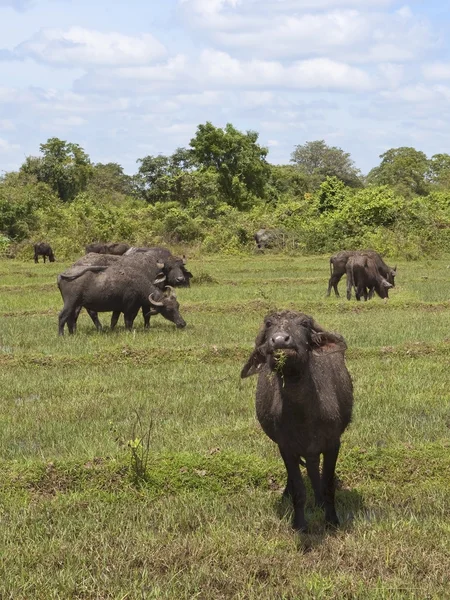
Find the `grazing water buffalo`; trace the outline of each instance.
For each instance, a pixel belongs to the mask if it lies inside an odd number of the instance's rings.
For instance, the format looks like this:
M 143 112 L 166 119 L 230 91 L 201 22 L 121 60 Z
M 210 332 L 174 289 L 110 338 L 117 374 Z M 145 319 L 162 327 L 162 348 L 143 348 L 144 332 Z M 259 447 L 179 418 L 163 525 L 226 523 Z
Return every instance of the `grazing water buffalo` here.
M 92 253 L 105 254 L 115 255 L 119 256 L 124 254 L 130 247 L 127 243 L 93 243 L 86 246 L 86 254 Z
M 304 514 L 306 491 L 298 464 L 305 464 L 313 488 L 316 505 L 325 507 L 325 520 L 334 526 L 339 524 L 334 501 L 334 477 L 341 436 L 351 419 L 353 400 L 352 382 L 344 361 L 345 342 L 342 336 L 326 331 L 315 322 L 312 317 L 294 311 L 282 311 L 267 315 L 261 329 L 256 338 L 254 350 L 240 373 L 243 378 L 257 373 L 256 408 L 257 417 L 265 433 L 277 444 L 287 471 L 287 484 L 283 495 L 291 497 L 294 507 L 293 528 L 306 532 L 307 526 Z M 320 458 L 323 454 L 323 468 L 320 474 Z
M 337 287 L 340 280 L 346 272 L 346 267 L 349 257 L 356 255 L 365 255 L 373 258 L 381 275 L 390 283 L 392 287 L 395 287 L 395 281 L 394 281 L 397 271 L 397 267 L 392 268 L 387 265 L 379 253 L 369 250 L 362 251 L 341 251 L 330 257 L 330 277 L 328 285 L 327 296 L 330 296 L 331 290 L 333 288 L 336 296 L 339 296 L 338 287 Z
M 370 299 L 375 291 L 381 298 L 388 299 L 388 290 L 393 287 L 381 274 L 378 268 L 376 260 L 372 256 L 361 254 L 355 254 L 349 257 L 346 265 L 347 281 L 347 299 L 351 300 L 351 291 L 354 287 L 357 302 L 363 296 L 365 300 Z
M 44 264 L 46 261 L 47 256 L 50 262 L 55 262 L 55 257 L 52 249 L 49 244 L 44 242 L 34 243 L 34 262 L 37 263 L 39 262 L 38 259 L 39 256 L 43 256 Z
M 86 271 L 79 268 L 84 266 L 99 267 L 96 271 L 103 271 L 108 267 L 112 265 L 122 264 L 126 268 L 137 268 L 157 287 L 163 290 L 167 285 L 167 278 L 173 279 L 179 274 L 177 269 L 173 274 L 171 268 L 163 263 L 156 260 L 151 255 L 135 257 L 127 257 L 104 254 L 90 253 L 75 262 L 73 266 L 63 273 L 61 276 L 71 280 L 78 277 Z M 90 309 L 86 309 L 93 322 L 99 331 L 102 327 L 96 312 Z M 158 314 L 158 310 L 149 313 L 143 309 L 144 325 L 145 329 L 149 327 L 151 314 Z M 117 323 L 120 313 L 114 312 L 111 319 L 111 329 L 113 329 Z M 82 307 L 82 305 L 77 307 L 75 315 L 75 325 Z M 89 269 L 94 273 L 95 269 Z
M 131 330 L 133 323 L 138 311 L 142 307 L 144 314 L 149 316 L 157 312 L 180 328 L 185 327 L 186 323 L 179 313 L 179 305 L 170 287 L 165 294 L 152 283 L 151 278 L 140 269 L 131 265 L 124 269 L 121 262 L 108 267 L 93 265 L 80 266 L 58 276 L 58 286 L 64 301 L 64 306 L 59 316 L 59 334 L 64 335 L 64 327 L 67 323 L 69 333 L 74 333 L 78 308 L 85 307 L 93 319 L 92 314 L 96 316 L 98 312 L 111 312 L 118 317 L 123 311 L 127 330 Z M 97 328 L 101 327 L 98 321 Z

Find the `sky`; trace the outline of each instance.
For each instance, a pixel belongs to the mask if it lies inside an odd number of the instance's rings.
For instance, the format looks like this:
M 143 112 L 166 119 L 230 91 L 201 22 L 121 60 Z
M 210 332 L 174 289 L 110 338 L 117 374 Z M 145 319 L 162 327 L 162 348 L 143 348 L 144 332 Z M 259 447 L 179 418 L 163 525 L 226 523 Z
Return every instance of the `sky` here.
M 17 169 L 28 155 L 39 155 L 39 145 L 52 136 L 80 144 L 94 162 L 119 162 L 130 175 L 137 170 L 136 160 L 148 155 L 170 154 L 179 146 L 187 147 L 199 124 L 208 121 L 221 128 L 229 122 L 242 131 L 256 130 L 261 144 L 269 148 L 268 162 L 279 164 L 288 163 L 295 146 L 321 139 L 350 153 L 357 167 L 366 173 L 380 162 L 379 155 L 392 147 L 411 146 L 429 155 L 450 151 L 450 8 L 447 0 L 412 0 L 407 3 L 390 0 L 126 0 L 0 0 L 0 173 Z

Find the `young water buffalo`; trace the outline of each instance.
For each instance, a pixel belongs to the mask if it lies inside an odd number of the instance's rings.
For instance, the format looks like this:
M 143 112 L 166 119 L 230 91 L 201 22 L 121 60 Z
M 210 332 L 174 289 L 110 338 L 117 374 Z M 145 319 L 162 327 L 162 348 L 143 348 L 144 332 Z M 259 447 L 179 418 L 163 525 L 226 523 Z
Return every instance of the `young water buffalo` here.
M 112 312 L 115 322 L 122 311 L 124 315 L 126 328 L 130 331 L 138 311 L 142 307 L 144 314 L 149 319 L 151 314 L 159 313 L 165 318 L 173 322 L 180 328 L 185 327 L 186 323 L 179 313 L 179 305 L 171 289 L 165 294 L 155 287 L 150 277 L 140 270 L 130 266 L 125 269 L 120 263 L 107 267 L 91 265 L 75 267 L 65 273 L 58 276 L 58 286 L 64 301 L 64 306 L 59 316 L 59 334 L 63 336 L 66 323 L 70 333 L 74 333 L 78 314 L 81 306 L 86 308 L 97 327 L 101 328 L 97 315 L 98 312 Z
M 360 254 L 354 254 L 348 258 L 346 267 L 347 279 L 347 299 L 351 300 L 351 291 L 354 287 L 357 302 L 363 296 L 365 300 L 370 299 L 375 291 L 381 298 L 388 299 L 388 290 L 393 287 L 380 273 L 375 259 L 368 255 Z
M 55 262 L 55 257 L 52 249 L 49 244 L 44 242 L 34 243 L 34 262 L 37 263 L 39 262 L 38 259 L 39 256 L 43 256 L 44 264 L 46 261 L 47 256 L 50 262 Z
M 305 464 L 313 487 L 316 504 L 325 508 L 325 520 L 334 526 L 339 524 L 335 509 L 334 492 L 334 476 L 341 435 L 351 420 L 353 401 L 352 382 L 344 361 L 345 342 L 342 336 L 325 331 L 308 315 L 291 311 L 283 311 L 267 315 L 255 342 L 255 348 L 241 372 L 243 378 L 258 373 L 256 396 L 256 413 L 263 430 L 278 446 L 287 470 L 287 482 L 284 495 L 292 497 L 294 508 L 294 529 L 305 531 L 307 527 L 304 512 L 306 492 L 298 464 Z M 319 468 L 321 453 L 323 457 L 322 475 Z
M 371 250 L 364 250 L 362 251 L 341 251 L 330 257 L 330 277 L 328 285 L 327 296 L 330 296 L 331 290 L 333 288 L 336 296 L 339 296 L 338 287 L 337 287 L 340 280 L 346 272 L 347 261 L 351 256 L 358 255 L 365 255 L 373 258 L 381 275 L 395 288 L 395 282 L 394 280 L 397 273 L 397 267 L 392 268 L 387 265 L 379 253 Z

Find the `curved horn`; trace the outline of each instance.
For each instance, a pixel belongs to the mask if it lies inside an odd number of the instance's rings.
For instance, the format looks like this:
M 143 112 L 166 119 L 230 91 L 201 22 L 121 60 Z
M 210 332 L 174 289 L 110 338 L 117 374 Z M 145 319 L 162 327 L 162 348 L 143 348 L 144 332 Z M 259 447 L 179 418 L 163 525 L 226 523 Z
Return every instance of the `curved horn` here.
M 153 282 L 154 285 L 164 282 L 166 279 L 166 275 L 165 277 L 164 273 L 159 273 L 156 278 Z
M 166 285 L 164 289 L 165 293 L 168 289 L 168 296 L 171 297 L 176 297 L 176 295 L 172 286 L 168 285 Z
M 159 269 L 163 269 L 164 267 L 164 262 L 162 262 L 158 261 L 156 264 L 156 265 Z
M 157 306 L 163 306 L 164 304 L 165 303 L 161 301 L 157 301 L 153 299 L 153 293 L 149 295 L 149 300 L 152 305 Z

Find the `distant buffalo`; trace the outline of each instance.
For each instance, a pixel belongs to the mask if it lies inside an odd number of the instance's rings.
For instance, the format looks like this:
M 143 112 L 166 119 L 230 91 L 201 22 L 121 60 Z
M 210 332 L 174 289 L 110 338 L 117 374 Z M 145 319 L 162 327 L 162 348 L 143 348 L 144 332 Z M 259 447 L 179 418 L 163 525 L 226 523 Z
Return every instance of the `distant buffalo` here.
M 366 300 L 371 298 L 375 292 L 383 299 L 388 299 L 388 290 L 393 286 L 381 274 L 374 259 L 371 256 L 355 254 L 348 259 L 346 267 L 347 277 L 347 299 L 351 300 L 351 291 L 354 287 L 356 299 L 358 302 L 362 296 Z
M 37 263 L 39 262 L 38 257 L 43 256 L 44 264 L 46 261 L 47 256 L 50 262 L 55 262 L 55 257 L 51 246 L 47 243 L 44 242 L 34 243 L 34 262 Z
M 127 243 L 93 243 L 86 246 L 86 254 L 91 253 L 104 254 L 119 255 L 123 255 L 130 247 Z
M 284 240 L 285 236 L 284 232 L 279 229 L 259 229 L 254 235 L 254 237 L 257 247 L 261 250 L 284 246 Z
M 379 253 L 371 250 L 364 250 L 360 251 L 341 251 L 330 257 L 330 277 L 327 292 L 327 296 L 330 296 L 331 290 L 333 288 L 336 296 L 339 296 L 338 284 L 343 275 L 346 274 L 346 270 L 347 262 L 351 256 L 357 255 L 368 256 L 374 260 L 377 268 L 381 276 L 385 278 L 391 285 L 391 287 L 395 287 L 395 282 L 394 280 L 397 273 L 397 267 L 392 268 L 387 265 Z

